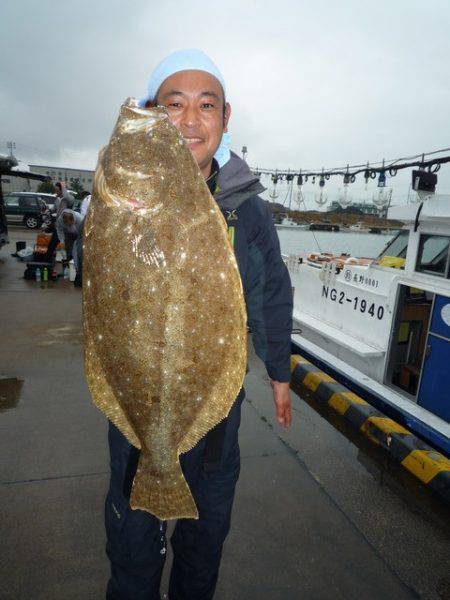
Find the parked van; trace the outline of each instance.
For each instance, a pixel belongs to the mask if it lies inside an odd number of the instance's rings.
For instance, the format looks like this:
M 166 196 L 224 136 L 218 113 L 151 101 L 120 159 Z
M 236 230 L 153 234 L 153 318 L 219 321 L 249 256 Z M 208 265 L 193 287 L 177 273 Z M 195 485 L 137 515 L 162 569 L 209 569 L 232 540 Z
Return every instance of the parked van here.
M 22 224 L 31 229 L 35 229 L 41 226 L 42 222 L 42 213 L 47 209 L 46 197 L 53 200 L 54 196 L 45 194 L 26 192 L 18 192 L 4 195 L 4 208 L 6 219 L 8 224 Z

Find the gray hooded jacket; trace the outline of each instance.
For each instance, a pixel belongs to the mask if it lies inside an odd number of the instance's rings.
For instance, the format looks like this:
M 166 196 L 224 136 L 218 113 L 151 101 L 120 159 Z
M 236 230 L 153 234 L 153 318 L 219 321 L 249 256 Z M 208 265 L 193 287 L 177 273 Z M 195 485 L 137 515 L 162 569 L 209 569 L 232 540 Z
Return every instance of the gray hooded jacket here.
M 265 190 L 257 177 L 252 174 L 247 164 L 232 152 L 230 160 L 219 170 L 217 163 L 213 164 L 213 171 L 217 170 L 216 175 L 208 180 L 208 185 L 226 220 L 234 248 L 243 284 L 248 320 L 256 353 L 264 362 L 270 378 L 277 381 L 290 381 L 290 364 L 292 321 L 292 288 L 288 272 L 281 256 L 278 237 L 273 222 L 272 215 L 267 203 L 257 195 Z

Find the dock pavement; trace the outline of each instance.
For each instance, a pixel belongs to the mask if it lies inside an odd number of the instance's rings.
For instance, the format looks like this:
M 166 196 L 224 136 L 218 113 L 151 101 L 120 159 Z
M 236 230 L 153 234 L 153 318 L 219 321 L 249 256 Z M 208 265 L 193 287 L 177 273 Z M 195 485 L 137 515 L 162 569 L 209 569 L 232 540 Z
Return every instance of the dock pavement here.
M 247 398 L 244 403 L 240 439 L 242 466 L 237 490 L 231 532 L 225 545 L 216 600 L 313 600 L 450 599 L 449 524 L 396 485 L 353 444 L 298 396 L 293 396 L 294 423 L 287 433 L 275 423 L 271 391 L 264 368 L 250 347 L 250 371 L 246 379 Z M 103 503 L 108 484 L 108 460 L 105 418 L 92 404 L 83 373 L 83 345 L 81 327 L 81 292 L 66 280 L 41 285 L 22 278 L 25 265 L 12 256 L 17 239 L 33 242 L 36 234 L 17 227 L 10 230 L 11 244 L 0 251 L 0 301 L 1 311 L 0 378 L 7 384 L 0 388 L 0 538 L 3 544 L 0 565 L 0 599 L 5 600 L 95 600 L 104 598 L 109 566 L 104 552 Z M 162 598 L 166 597 L 169 553 L 162 588 Z

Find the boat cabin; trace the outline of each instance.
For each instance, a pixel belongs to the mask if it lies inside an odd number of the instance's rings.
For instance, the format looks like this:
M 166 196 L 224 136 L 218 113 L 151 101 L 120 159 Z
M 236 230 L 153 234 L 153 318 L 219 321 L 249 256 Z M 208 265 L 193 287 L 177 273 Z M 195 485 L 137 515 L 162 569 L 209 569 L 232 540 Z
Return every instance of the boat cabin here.
M 341 381 L 354 382 L 356 390 L 364 396 L 361 390 L 381 398 L 383 403 L 408 416 L 403 422 L 410 424 L 409 417 L 424 423 L 449 443 L 450 401 L 450 195 L 430 195 L 419 202 L 391 208 L 388 217 L 404 222 L 404 227 L 388 244 L 378 258 L 373 260 L 348 256 L 311 253 L 307 257 L 291 256 L 286 259 L 294 291 L 294 326 L 293 343 L 311 359 L 325 366 Z
M 411 399 L 447 421 L 450 421 L 450 196 L 433 196 L 425 197 L 421 203 L 391 208 L 389 216 L 405 222 L 405 229 L 399 233 L 383 252 L 382 256 L 391 256 L 405 259 L 404 270 L 405 277 L 398 281 L 397 296 L 385 376 L 386 383 L 397 387 Z

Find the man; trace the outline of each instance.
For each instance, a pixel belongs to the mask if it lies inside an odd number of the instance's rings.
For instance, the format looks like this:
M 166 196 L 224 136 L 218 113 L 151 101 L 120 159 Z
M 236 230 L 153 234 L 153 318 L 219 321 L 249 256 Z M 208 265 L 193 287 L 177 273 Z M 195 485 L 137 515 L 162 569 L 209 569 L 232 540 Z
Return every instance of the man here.
M 82 256 L 83 234 L 84 216 L 77 212 L 70 209 L 64 209 L 56 223 L 58 238 L 64 240 L 66 255 L 66 259 L 63 263 L 65 267 L 69 264 L 71 259 L 73 259 L 76 272 L 74 283 L 74 287 L 82 287 Z
M 82 193 L 82 202 L 80 206 L 80 213 L 83 219 L 85 218 L 91 201 L 91 194 L 86 191 Z
M 67 208 L 72 208 L 73 204 L 73 197 L 67 190 L 62 183 L 59 181 L 55 183 L 55 195 L 56 193 L 55 205 L 56 219 L 60 216 L 62 211 Z
M 281 258 L 278 240 L 268 208 L 257 195 L 264 189 L 245 163 L 227 148 L 227 131 L 231 108 L 225 97 L 225 84 L 216 66 L 206 55 L 197 50 L 184 50 L 171 55 L 160 63 L 150 78 L 147 96 L 141 102 L 141 106 L 158 104 L 166 106 L 170 120 L 180 131 L 194 156 L 210 190 L 222 211 L 227 223 L 242 278 L 249 323 L 256 352 L 265 363 L 272 385 L 278 422 L 287 428 L 291 422 L 291 404 L 289 392 L 290 339 L 292 319 L 292 296 L 289 276 Z M 199 511 L 199 520 L 179 519 L 171 540 L 174 556 L 170 580 L 169 599 L 174 600 L 209 600 L 214 596 L 223 544 L 229 530 L 232 506 L 240 465 L 238 438 L 241 404 L 245 395 L 242 389 L 226 419 L 210 432 L 189 452 L 179 458 Z M 110 423 L 109 438 L 111 462 L 111 480 L 105 508 L 107 539 L 107 552 L 111 562 L 111 577 L 108 584 L 107 596 L 109 600 L 152 600 L 160 598 L 159 587 L 165 556 L 165 524 L 144 511 L 130 509 L 129 498 L 139 453 L 114 426 Z
M 61 215 L 64 210 L 72 207 L 73 203 L 73 198 L 61 182 L 57 181 L 54 186 L 54 190 L 56 197 L 52 216 L 54 220 L 54 224 L 51 239 L 49 243 L 45 257 L 45 260 L 49 262 L 53 262 L 54 256 L 54 252 L 59 243 L 59 242 L 64 243 L 64 236 L 62 224 Z

